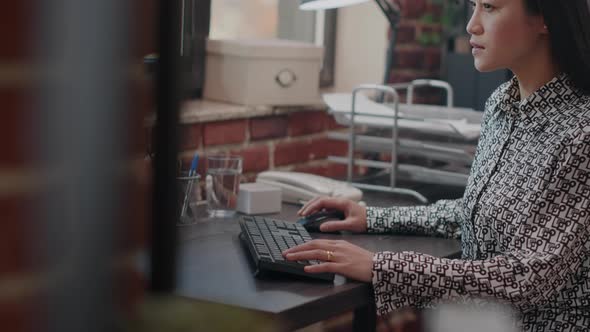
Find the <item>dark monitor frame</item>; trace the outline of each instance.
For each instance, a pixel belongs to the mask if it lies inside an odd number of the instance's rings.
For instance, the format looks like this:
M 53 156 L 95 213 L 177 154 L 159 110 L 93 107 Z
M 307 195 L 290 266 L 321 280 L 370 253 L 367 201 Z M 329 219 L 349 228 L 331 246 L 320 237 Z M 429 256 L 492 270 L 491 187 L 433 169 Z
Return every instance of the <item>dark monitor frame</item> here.
M 154 148 L 155 148 L 154 164 L 153 193 L 150 251 L 150 279 L 149 290 L 153 292 L 170 292 L 174 290 L 176 281 L 176 247 L 177 239 L 175 222 L 177 215 L 176 206 L 178 191 L 176 187 L 176 161 L 178 149 L 178 138 L 177 131 L 181 91 L 180 74 L 180 32 L 179 25 L 181 12 L 180 1 L 159 0 L 159 21 L 158 40 L 159 59 L 156 71 L 156 116 Z

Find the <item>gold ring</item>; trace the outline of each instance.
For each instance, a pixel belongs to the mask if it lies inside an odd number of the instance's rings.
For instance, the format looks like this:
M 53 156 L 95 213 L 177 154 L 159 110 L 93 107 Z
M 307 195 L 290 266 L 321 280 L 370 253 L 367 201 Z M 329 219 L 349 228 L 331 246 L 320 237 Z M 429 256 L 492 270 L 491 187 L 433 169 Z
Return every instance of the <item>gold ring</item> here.
M 334 253 L 331 251 L 327 250 L 326 253 L 327 257 L 327 261 L 332 261 L 332 260 Z

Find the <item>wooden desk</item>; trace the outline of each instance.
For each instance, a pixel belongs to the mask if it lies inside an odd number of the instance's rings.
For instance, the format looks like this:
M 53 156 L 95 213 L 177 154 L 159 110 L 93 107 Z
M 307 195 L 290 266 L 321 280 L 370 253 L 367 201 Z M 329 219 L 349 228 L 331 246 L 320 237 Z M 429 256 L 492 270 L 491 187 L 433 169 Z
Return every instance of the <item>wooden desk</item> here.
M 369 331 L 375 329 L 376 320 L 373 295 L 370 284 L 351 281 L 337 274 L 334 283 L 296 279 L 288 276 L 269 279 L 255 279 L 252 274 L 253 270 L 247 252 L 240 242 L 238 235 L 240 230 L 237 220 L 203 218 L 201 222 L 195 225 L 178 227 L 180 239 L 178 258 L 178 280 L 176 294 L 184 297 L 224 304 L 254 311 L 280 321 L 281 329 L 294 330 L 354 309 L 354 331 Z M 332 238 L 343 239 L 372 251 L 395 251 L 412 250 L 442 257 L 457 256 L 460 252 L 460 244 L 457 240 L 425 237 L 382 235 L 354 234 L 341 235 L 312 233 L 313 238 Z M 282 213 L 274 218 L 295 221 L 298 206 L 284 204 Z

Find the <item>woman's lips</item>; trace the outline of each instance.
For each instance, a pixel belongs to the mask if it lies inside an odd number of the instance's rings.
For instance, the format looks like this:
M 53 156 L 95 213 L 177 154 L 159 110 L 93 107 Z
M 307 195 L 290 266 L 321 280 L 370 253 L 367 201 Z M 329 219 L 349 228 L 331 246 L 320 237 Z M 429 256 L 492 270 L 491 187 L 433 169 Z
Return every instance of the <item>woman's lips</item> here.
M 470 43 L 472 47 L 472 53 L 473 55 L 477 55 L 484 51 L 485 49 L 486 48 L 481 45 L 471 41 Z

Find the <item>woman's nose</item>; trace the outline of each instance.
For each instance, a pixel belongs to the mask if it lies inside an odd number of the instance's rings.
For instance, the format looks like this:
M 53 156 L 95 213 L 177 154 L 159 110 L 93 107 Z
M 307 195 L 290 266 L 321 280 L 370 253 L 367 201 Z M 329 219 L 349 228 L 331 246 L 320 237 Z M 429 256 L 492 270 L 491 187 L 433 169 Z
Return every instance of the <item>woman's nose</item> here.
M 478 14 L 476 10 L 471 17 L 466 27 L 466 31 L 471 35 L 479 35 L 483 33 L 483 27 L 480 22 Z

